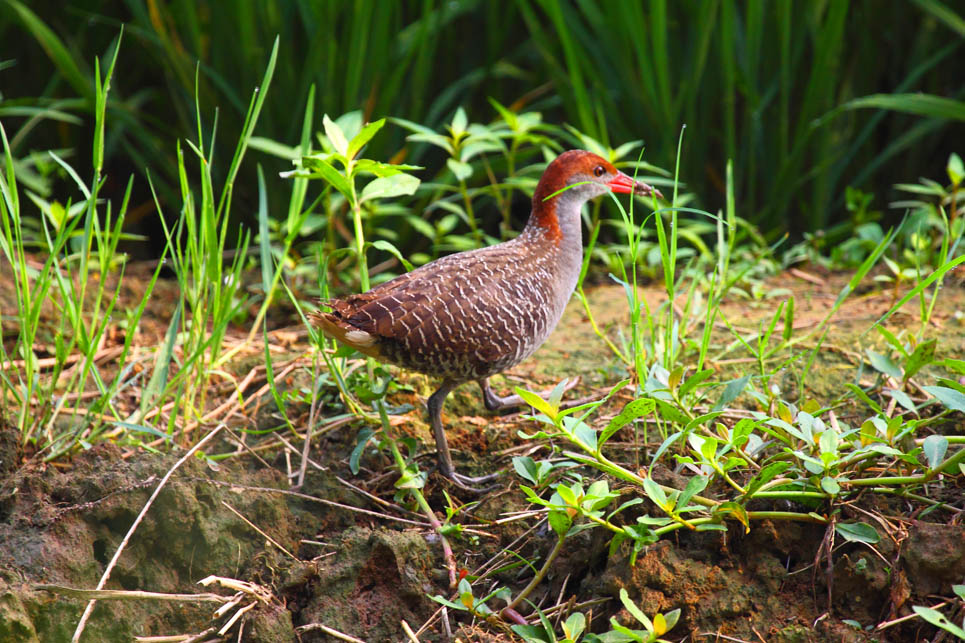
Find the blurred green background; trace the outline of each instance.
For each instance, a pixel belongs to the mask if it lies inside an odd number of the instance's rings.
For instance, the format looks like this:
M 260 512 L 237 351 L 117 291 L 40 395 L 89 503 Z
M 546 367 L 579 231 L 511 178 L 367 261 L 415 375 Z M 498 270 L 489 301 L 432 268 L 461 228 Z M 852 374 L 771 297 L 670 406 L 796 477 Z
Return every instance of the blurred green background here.
M 846 235 L 850 225 L 844 198 L 848 185 L 879 196 L 873 206 L 886 211 L 894 183 L 944 176 L 949 153 L 965 151 L 965 14 L 960 3 L 824 0 L 784 2 L 714 0 L 665 2 L 520 0 L 516 2 L 464 0 L 257 2 L 0 0 L 0 115 L 20 167 L 20 182 L 44 197 L 64 178 L 41 152 L 57 149 L 89 177 L 95 58 L 109 56 L 123 24 L 125 31 L 110 96 L 106 145 L 108 182 L 103 195 L 119 197 L 129 175 L 137 177 L 128 226 L 155 210 L 145 176 L 149 173 L 163 205 L 178 204 L 175 139 L 196 139 L 195 86 L 205 132 L 216 130 L 214 172 L 226 172 L 250 97 L 262 77 L 275 36 L 280 38 L 278 65 L 255 134 L 289 145 L 297 144 L 310 85 L 316 85 L 316 130 L 322 117 L 361 109 L 367 120 L 394 115 L 440 131 L 461 105 L 471 121 L 488 122 L 499 117 L 488 98 L 517 110 L 542 112 L 543 123 L 568 124 L 611 146 L 642 138 L 647 162 L 673 169 L 681 127 L 685 126 L 680 175 L 700 207 L 716 212 L 724 203 L 726 162 L 733 158 L 738 214 L 759 226 L 770 239 L 835 227 Z M 424 180 L 445 165 L 444 152 L 406 141 L 403 127 L 386 127 L 367 149 L 366 157 L 426 165 Z M 246 162 L 235 188 L 235 215 L 243 219 L 256 208 L 255 163 Z M 263 165 L 272 184 L 291 164 L 254 150 L 248 157 Z M 282 211 L 287 198 L 283 190 L 270 212 Z

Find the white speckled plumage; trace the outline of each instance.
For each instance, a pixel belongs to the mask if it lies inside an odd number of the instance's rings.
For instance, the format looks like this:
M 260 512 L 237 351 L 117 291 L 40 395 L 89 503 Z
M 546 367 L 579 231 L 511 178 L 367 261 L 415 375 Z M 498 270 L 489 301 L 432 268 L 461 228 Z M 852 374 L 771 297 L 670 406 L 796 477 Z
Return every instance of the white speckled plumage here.
M 529 357 L 544 342 L 557 323 L 576 285 L 582 261 L 581 207 L 586 201 L 609 191 L 651 193 L 654 189 L 629 178 L 599 156 L 585 151 L 564 152 L 546 168 L 534 194 L 532 213 L 522 233 L 514 239 L 493 246 L 446 256 L 360 294 L 324 302 L 332 311 L 313 314 L 313 321 L 326 333 L 364 353 L 404 367 L 442 378 L 443 384 L 430 399 L 429 406 L 443 473 L 459 483 L 466 479 L 454 473 L 440 418 L 442 402 L 455 385 L 471 380 L 479 381 L 489 407 L 503 402 L 491 392 L 485 379 Z

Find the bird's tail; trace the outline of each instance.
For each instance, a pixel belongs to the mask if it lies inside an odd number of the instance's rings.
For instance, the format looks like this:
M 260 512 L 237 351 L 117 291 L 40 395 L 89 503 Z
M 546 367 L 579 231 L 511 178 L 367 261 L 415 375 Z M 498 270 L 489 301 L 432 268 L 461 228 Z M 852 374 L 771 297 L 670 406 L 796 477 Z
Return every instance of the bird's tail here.
M 326 334 L 343 344 L 351 347 L 366 355 L 374 357 L 380 357 L 378 337 L 371 333 L 353 326 L 333 313 L 321 311 L 314 311 L 309 314 L 309 318 L 313 325 L 320 329 Z

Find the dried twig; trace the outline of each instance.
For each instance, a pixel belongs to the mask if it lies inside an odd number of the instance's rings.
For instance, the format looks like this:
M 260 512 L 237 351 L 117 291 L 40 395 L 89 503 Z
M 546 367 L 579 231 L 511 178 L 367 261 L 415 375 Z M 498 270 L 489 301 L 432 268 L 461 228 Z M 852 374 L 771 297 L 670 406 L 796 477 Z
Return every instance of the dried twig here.
M 385 520 L 390 520 L 424 528 L 431 528 L 430 524 L 389 515 L 336 502 L 287 489 L 279 489 L 267 487 L 260 487 L 230 483 L 201 478 L 191 478 L 196 480 L 200 480 L 212 485 L 229 487 L 236 489 L 261 492 L 276 493 L 287 495 L 301 499 L 364 514 Z
M 296 628 L 296 633 L 300 634 L 306 632 L 317 630 L 319 630 L 335 638 L 352 643 L 366 643 L 365 641 L 343 633 L 320 623 L 310 623 Z
M 224 603 L 232 600 L 228 597 L 210 593 L 192 594 L 155 592 L 135 590 L 95 590 L 76 588 L 50 584 L 33 585 L 33 589 L 47 591 L 62 595 L 93 600 L 158 600 L 192 602 L 209 602 Z
M 129 529 L 106 568 L 96 588 L 101 591 L 106 583 L 121 554 L 135 531 L 151 506 L 172 475 L 184 462 L 190 458 L 205 444 L 220 432 L 222 426 L 219 426 L 198 442 L 181 457 L 163 477 Z M 88 603 L 71 639 L 72 643 L 78 643 L 96 603 L 96 599 L 92 599 Z
M 238 511 L 225 501 L 221 503 L 242 520 L 265 538 L 265 539 L 276 547 L 295 561 L 300 562 L 298 558 L 264 531 L 254 524 Z

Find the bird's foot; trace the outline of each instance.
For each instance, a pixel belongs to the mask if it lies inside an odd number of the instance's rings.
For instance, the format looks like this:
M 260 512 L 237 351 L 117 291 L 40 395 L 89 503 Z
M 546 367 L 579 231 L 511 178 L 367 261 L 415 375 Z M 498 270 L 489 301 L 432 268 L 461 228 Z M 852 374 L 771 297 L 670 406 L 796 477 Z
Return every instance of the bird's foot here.
M 488 410 L 493 411 L 514 407 L 523 406 L 527 404 L 520 395 L 513 395 L 502 397 L 496 394 L 492 389 L 487 380 L 483 380 L 479 382 L 483 393 L 485 406 Z M 562 393 L 565 393 L 577 386 L 580 381 L 580 376 L 566 379 L 563 386 Z M 553 387 L 537 394 L 544 399 L 549 399 L 557 387 Z
M 501 476 L 501 472 L 475 477 L 462 475 L 453 470 L 447 472 L 440 466 L 440 472 L 456 486 L 466 491 L 479 495 L 490 492 L 496 489 L 499 485 L 487 485 L 487 483 L 497 479 Z M 475 485 L 486 485 L 481 487 L 473 486 Z

